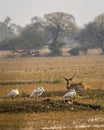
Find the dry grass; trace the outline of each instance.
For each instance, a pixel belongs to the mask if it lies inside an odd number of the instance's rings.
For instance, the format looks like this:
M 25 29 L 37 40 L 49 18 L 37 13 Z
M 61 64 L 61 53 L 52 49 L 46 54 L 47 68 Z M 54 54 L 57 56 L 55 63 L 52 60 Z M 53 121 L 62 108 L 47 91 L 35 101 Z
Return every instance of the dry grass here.
M 46 92 L 52 93 L 55 92 L 64 92 L 65 94 L 66 89 L 64 79 L 61 78 L 61 75 L 68 77 L 72 76 L 75 72 L 76 74 L 76 76 L 73 82 L 80 82 L 84 81 L 86 83 L 90 85 L 90 90 L 96 90 L 101 89 L 99 90 L 104 90 L 104 56 L 89 56 L 85 57 L 82 56 L 78 57 L 65 57 L 47 58 L 43 58 L 45 57 L 39 58 L 26 58 L 6 59 L 1 59 L 0 66 L 0 89 L 2 93 L 0 95 L 1 98 L 0 99 L 1 101 L 4 100 L 5 95 L 10 91 L 15 88 L 19 89 L 20 94 L 19 99 L 22 99 L 24 95 L 28 95 L 35 89 L 39 86 L 43 86 Z M 55 94 L 55 97 L 58 97 L 58 95 L 56 96 Z
M 91 89 L 82 93 L 83 92 L 78 92 L 78 94 L 76 98 L 76 101 L 87 104 L 94 104 L 96 105 L 97 103 L 104 107 L 104 56 L 89 56 L 85 57 L 82 56 L 78 57 L 67 57 L 45 58 L 29 58 L 5 59 L 1 59 L 0 62 L 0 103 L 7 103 L 6 102 L 11 104 L 17 102 L 28 102 L 27 107 L 29 106 L 29 102 L 33 101 L 34 99 L 29 100 L 28 96 L 33 90 L 39 86 L 43 86 L 45 90 L 45 95 L 42 96 L 40 100 L 44 100 L 48 98 L 52 100 L 58 101 L 62 100 L 62 97 L 64 93 L 66 93 L 65 83 L 63 79 L 62 79 L 60 75 L 62 75 L 68 77 L 72 76 L 76 71 L 76 75 L 77 74 L 73 82 L 77 82 L 82 81 L 87 82 L 91 87 Z M 66 130 L 68 129 L 75 130 L 75 124 L 77 128 L 78 126 L 77 130 L 83 129 L 85 130 L 89 129 L 90 130 L 99 130 L 97 129 L 103 130 L 104 126 L 104 112 L 100 110 L 95 111 L 91 110 L 92 111 L 85 109 L 87 110 L 82 111 L 82 108 L 76 111 L 76 106 L 74 112 L 73 107 L 72 105 L 72 111 L 66 110 L 59 112 L 33 113 L 28 114 L 24 113 L 13 114 L 3 113 L 0 114 L 0 130 L 13 130 L 11 129 L 19 130 L 17 129 L 24 130 L 31 130 L 36 129 L 34 130 L 45 129 L 56 129 L 54 130 L 61 129 L 61 127 Z M 9 91 L 14 88 L 18 88 L 20 92 L 19 96 L 13 99 L 6 99 L 5 96 Z M 31 84 L 28 83 L 31 82 Z
M 91 89 L 104 89 L 104 56 L 99 56 L 85 57 L 81 56 L 83 57 L 65 57 L 47 58 L 28 58 L 20 59 L 22 58 L 16 59 L 10 59 L 4 60 L 6 59 L 1 59 L 0 64 L 0 82 L 21 82 L 34 81 L 38 81 L 38 83 L 44 83 L 44 81 L 55 82 L 55 81 L 64 85 L 65 87 L 65 83 L 64 81 L 61 77 L 60 75 L 65 75 L 63 76 L 69 77 L 73 75 L 76 71 L 76 76 L 73 82 L 84 81 L 90 84 L 91 84 Z M 57 87 L 59 86 L 58 84 Z
M 104 126 L 104 112 L 102 111 L 96 112 L 96 115 L 94 111 L 88 112 L 90 111 L 83 112 L 79 113 L 81 112 L 74 113 L 76 112 L 63 111 L 65 112 L 57 112 L 39 113 L 32 113 L 28 114 L 24 113 L 20 114 L 0 114 L 0 130 L 14 130 L 12 129 L 19 130 L 17 129 L 24 130 L 40 130 L 44 129 L 45 130 L 47 129 L 52 130 L 52 129 L 57 130 L 59 129 L 64 130 L 77 130 L 103 130 Z

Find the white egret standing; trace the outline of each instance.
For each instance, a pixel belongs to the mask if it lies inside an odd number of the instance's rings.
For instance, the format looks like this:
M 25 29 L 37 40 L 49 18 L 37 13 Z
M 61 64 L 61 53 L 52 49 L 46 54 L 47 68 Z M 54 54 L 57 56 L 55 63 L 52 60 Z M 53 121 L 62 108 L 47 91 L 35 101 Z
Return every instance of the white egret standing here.
M 39 87 L 39 88 L 33 91 L 30 95 L 31 99 L 33 97 L 38 97 L 42 95 L 44 91 L 43 87 Z
M 64 95 L 63 97 L 66 98 L 71 98 L 69 99 L 75 98 L 76 94 L 76 92 L 73 88 L 73 90 L 71 90 Z
M 18 89 L 13 89 L 12 91 L 8 93 L 6 97 L 14 97 L 18 95 L 19 93 Z

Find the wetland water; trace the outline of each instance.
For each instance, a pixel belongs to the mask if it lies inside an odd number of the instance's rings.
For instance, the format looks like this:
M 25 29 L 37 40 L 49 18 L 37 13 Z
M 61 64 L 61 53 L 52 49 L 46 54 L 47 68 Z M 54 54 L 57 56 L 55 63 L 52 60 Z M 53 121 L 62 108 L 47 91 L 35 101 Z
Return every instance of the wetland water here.
M 0 130 L 65 130 L 63 129 L 67 130 L 72 129 L 72 130 L 87 129 L 92 130 L 92 127 L 95 130 L 100 129 L 98 130 L 103 130 L 104 128 L 104 113 L 102 112 L 94 111 L 96 112 L 70 112 L 66 111 L 64 112 L 57 112 L 39 113 L 22 113 L 14 114 L 16 113 L 10 114 L 4 113 L 0 114 Z

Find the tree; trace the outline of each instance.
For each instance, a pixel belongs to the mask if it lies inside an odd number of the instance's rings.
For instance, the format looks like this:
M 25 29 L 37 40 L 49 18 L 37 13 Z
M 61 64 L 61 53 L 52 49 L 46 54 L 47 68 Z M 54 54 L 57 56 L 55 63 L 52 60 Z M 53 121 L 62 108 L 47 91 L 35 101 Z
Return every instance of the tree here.
M 80 44 L 80 50 L 85 52 L 85 54 L 88 50 L 89 49 L 95 48 L 99 48 L 101 49 L 103 54 L 104 54 L 104 14 L 97 16 L 94 20 L 94 21 L 89 23 L 85 26 L 86 27 L 82 29 L 79 33 L 76 38 L 76 42 L 77 40 Z
M 15 37 L 16 37 L 16 35 L 10 25 L 11 18 L 9 17 L 8 17 L 2 22 L 0 22 L 0 41 L 7 39 L 9 39 Z
M 45 44 L 45 39 L 46 41 L 45 37 L 44 28 L 41 23 L 33 23 L 35 24 L 28 25 L 24 30 L 21 35 L 21 37 L 23 44 L 22 49 L 26 51 L 25 52 L 31 55 L 31 54 L 35 56 L 39 56 L 40 54 L 40 50 Z
M 77 47 L 72 48 L 70 51 L 69 49 L 69 54 L 73 56 L 78 56 L 79 54 L 79 50 L 81 50 Z
M 89 24 L 84 27 L 86 28 L 81 29 L 81 30 L 75 38 L 76 41 L 79 42 L 80 45 L 78 46 L 78 50 L 84 53 L 85 54 L 87 54 L 88 49 L 90 49 L 94 47 L 94 46 L 92 42 L 93 38 L 94 40 L 96 29 L 93 27 L 96 26 L 92 23 L 89 23 Z
M 100 15 L 95 18 L 94 22 L 96 25 L 96 46 L 100 48 L 102 50 L 102 54 L 104 54 L 104 13 Z
M 36 23 L 38 22 L 34 23 L 33 23 L 26 26 L 22 32 L 21 35 L 18 36 L 18 37 L 10 39 L 11 40 L 4 40 L 2 45 L 2 49 L 8 50 L 7 49 L 12 51 L 14 53 L 16 52 L 17 54 L 17 52 L 21 54 L 21 56 L 39 56 L 40 54 L 40 50 L 45 44 L 45 39 L 46 41 L 44 30 L 44 28 L 41 23 Z
M 60 49 L 64 44 L 64 42 L 59 39 L 61 38 L 62 40 L 62 37 L 68 36 L 68 37 L 70 36 L 71 37 L 74 32 L 75 32 L 77 28 L 76 26 L 74 17 L 72 15 L 61 12 L 54 12 L 56 13 L 45 14 L 44 19 L 45 17 L 46 34 L 49 36 L 47 36 L 49 40 L 50 46 L 49 44 L 49 48 L 51 51 L 51 55 L 53 56 L 60 55 L 61 52 Z

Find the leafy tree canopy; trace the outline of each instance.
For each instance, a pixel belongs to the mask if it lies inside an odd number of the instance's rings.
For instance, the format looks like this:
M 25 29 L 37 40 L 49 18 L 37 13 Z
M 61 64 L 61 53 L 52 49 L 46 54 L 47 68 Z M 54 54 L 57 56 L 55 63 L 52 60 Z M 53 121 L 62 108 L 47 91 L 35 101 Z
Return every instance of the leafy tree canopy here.
M 71 15 L 66 13 L 60 12 L 53 12 L 55 13 L 45 14 L 44 18 L 46 22 L 45 21 L 46 31 L 47 32 L 50 43 L 49 48 L 52 52 L 51 55 L 60 55 L 60 48 L 64 45 L 65 45 L 64 41 L 62 41 L 62 37 L 71 37 L 73 33 L 75 33 L 78 28 L 77 28 L 74 17 Z
M 103 51 L 101 52 L 104 53 L 104 14 L 102 14 L 98 16 L 94 19 L 94 21 L 89 23 L 84 27 L 86 28 L 81 29 L 81 30 L 78 34 L 76 38 L 76 40 L 80 43 L 80 47 L 82 51 L 87 51 L 88 49 L 95 48 L 99 48 Z

